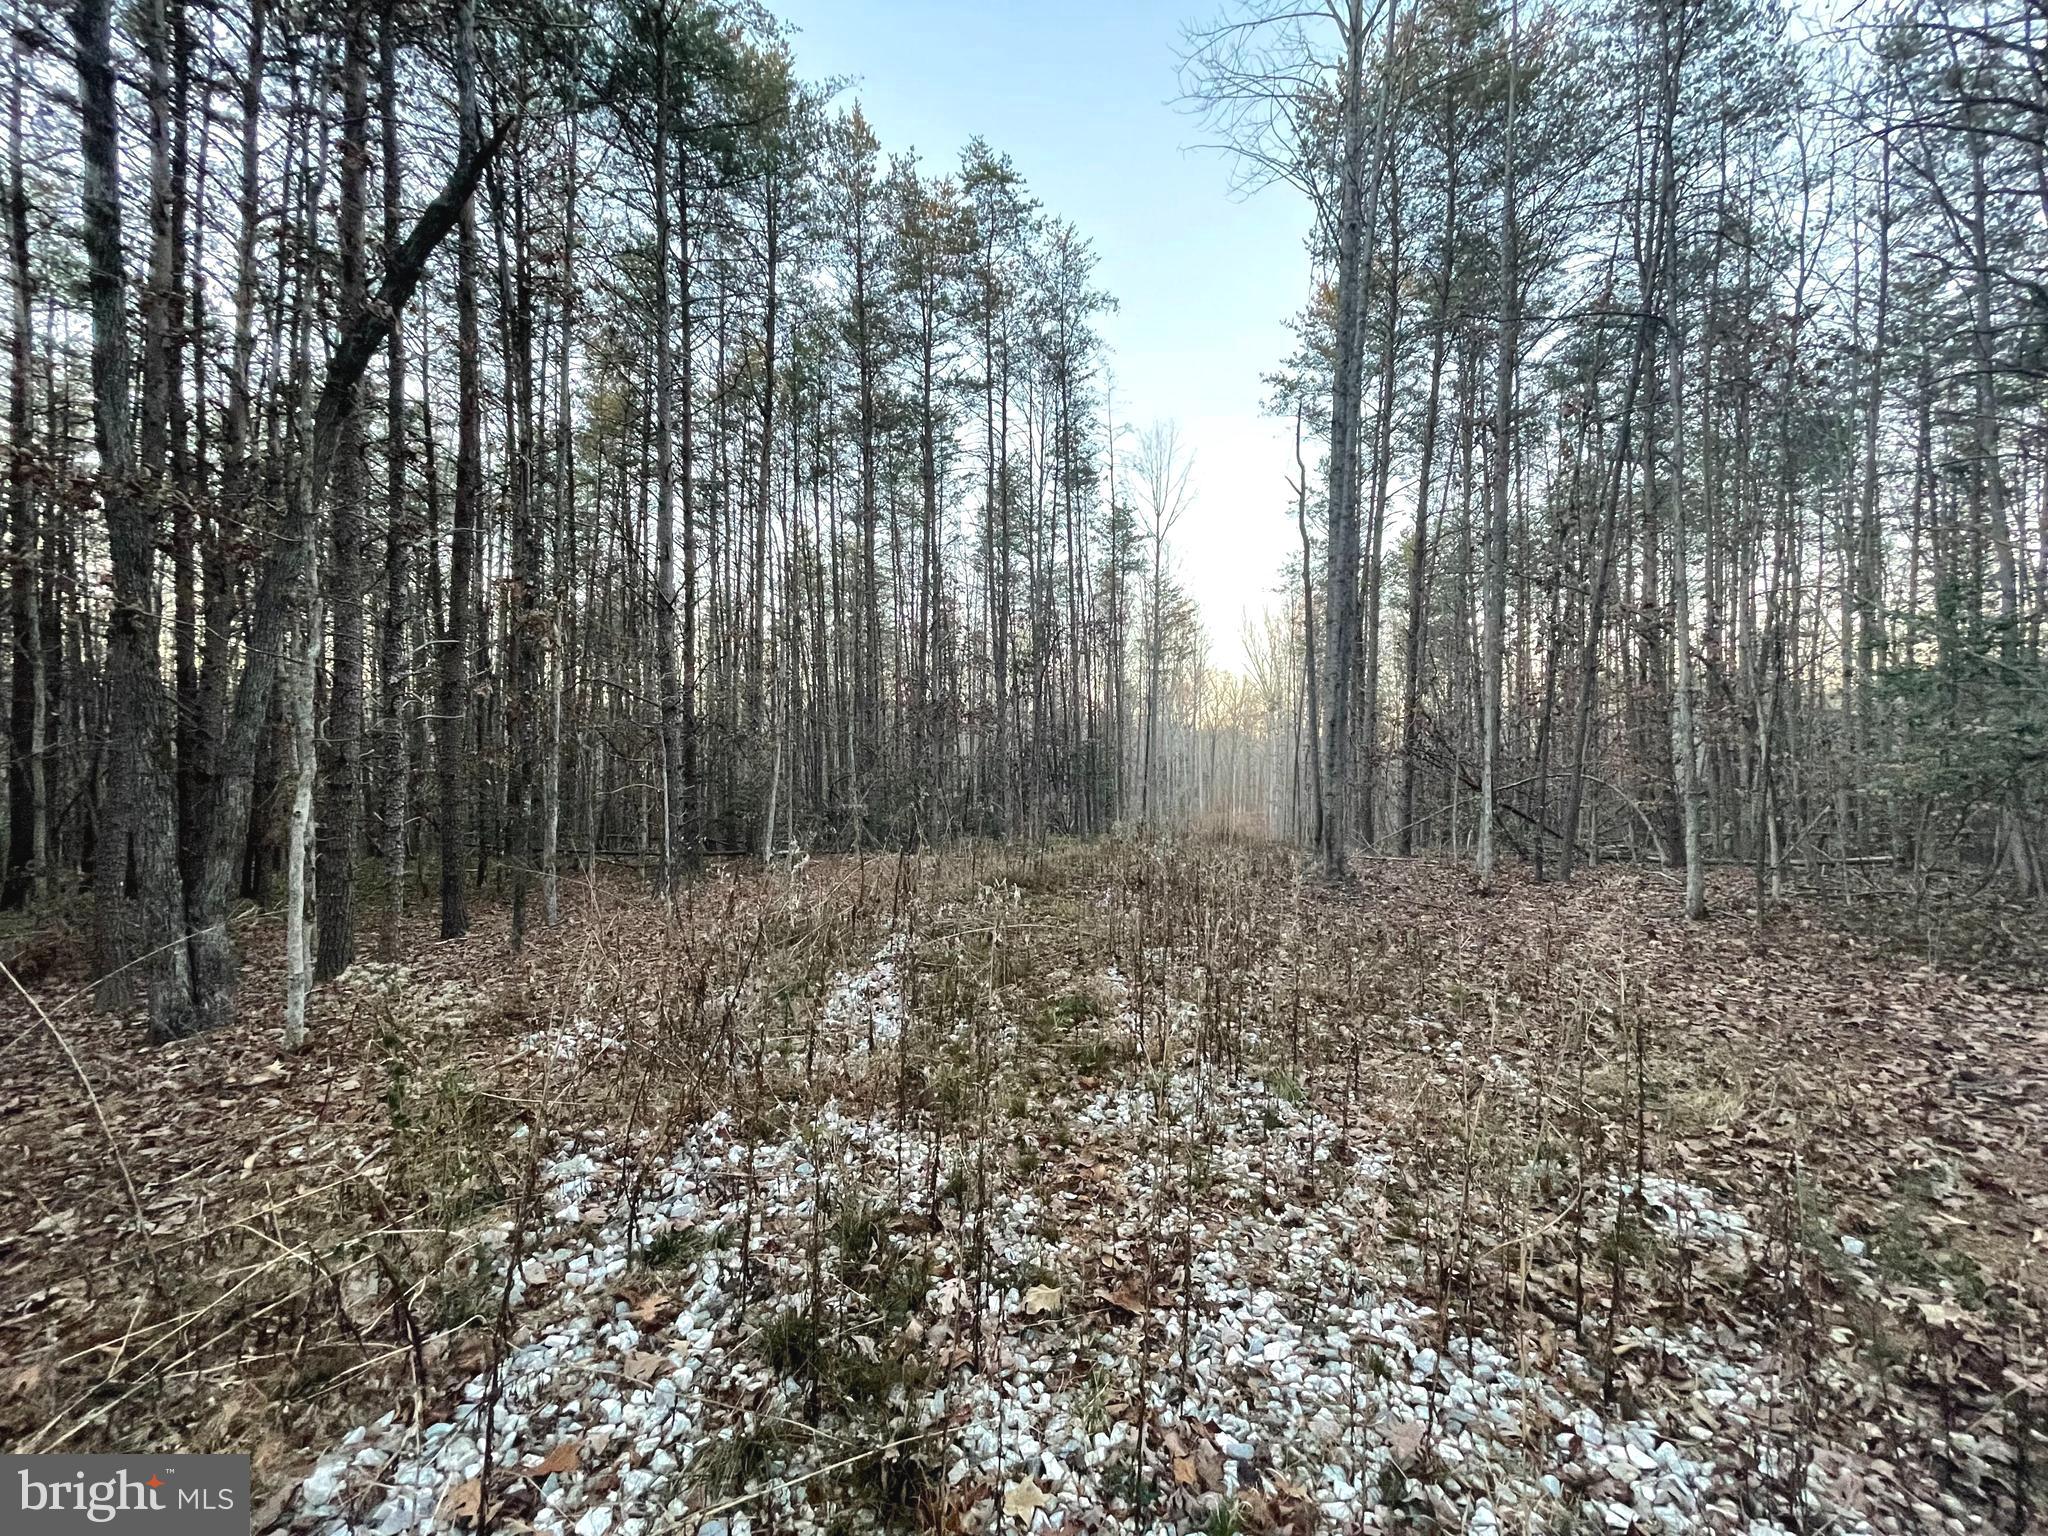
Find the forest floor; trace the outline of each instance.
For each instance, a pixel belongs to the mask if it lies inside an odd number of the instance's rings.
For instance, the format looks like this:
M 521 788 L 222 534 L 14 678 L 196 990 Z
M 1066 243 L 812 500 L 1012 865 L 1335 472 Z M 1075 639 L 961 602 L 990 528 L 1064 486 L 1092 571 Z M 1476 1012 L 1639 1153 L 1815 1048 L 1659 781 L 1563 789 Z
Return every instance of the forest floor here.
M 1370 861 L 1344 890 L 1305 880 L 1282 849 L 1201 841 L 811 862 L 789 872 L 707 874 L 676 911 L 607 884 L 565 886 L 565 922 L 509 957 L 498 911 L 453 944 L 409 928 L 403 965 L 363 962 L 316 998 L 309 1051 L 279 1058 L 274 1008 L 221 1035 L 151 1050 L 134 1024 L 86 1015 L 55 947 L 24 954 L 51 1022 L 15 1007 L 0 1032 L 0 1444 L 11 1450 L 197 1449 L 253 1452 L 260 1530 L 738 1535 L 893 1527 L 953 1531 L 1927 1532 L 2031 1529 L 2048 1507 L 2048 1017 L 2038 960 L 1928 964 L 1919 931 L 1793 904 L 1758 929 L 1742 880 L 1715 883 L 1709 921 L 1683 923 L 1669 879 L 1628 869 L 1482 895 L 1449 863 Z M 247 996 L 275 996 L 275 971 L 250 965 Z

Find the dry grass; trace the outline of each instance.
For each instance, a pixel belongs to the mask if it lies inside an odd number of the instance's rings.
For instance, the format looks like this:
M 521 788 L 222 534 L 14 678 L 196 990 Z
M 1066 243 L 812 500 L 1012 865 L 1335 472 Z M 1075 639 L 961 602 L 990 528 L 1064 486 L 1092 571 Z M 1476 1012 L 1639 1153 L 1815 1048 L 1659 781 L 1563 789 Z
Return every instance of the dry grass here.
M 765 1142 L 830 1102 L 929 1130 L 943 1149 L 919 1217 L 970 1237 L 1006 1188 L 1094 1191 L 1115 1159 L 1156 1150 L 1068 1137 L 1071 1105 L 1103 1082 L 1164 1083 L 1163 1065 L 1191 1061 L 1219 1093 L 1317 1105 L 1342 1131 L 1328 1166 L 1377 1155 L 1391 1168 L 1381 1229 L 1358 1234 L 1356 1258 L 1438 1310 L 1445 1336 L 1484 1336 L 1528 1361 L 1583 1358 L 1585 1397 L 1639 1413 L 1683 1397 L 1671 1359 L 1643 1341 L 1696 1326 L 1728 1329 L 1797 1368 L 1800 1410 L 1783 1434 L 1808 1454 L 1884 1448 L 1902 1499 L 1945 1496 L 2010 1520 L 2039 1490 L 1967 1485 L 1943 1448 L 1958 1425 L 2005 1426 L 2038 1441 L 2042 1238 L 2048 1220 L 2039 982 L 1928 969 L 1801 908 L 1756 931 L 1737 880 L 1715 888 L 1716 919 L 1685 925 L 1663 880 L 1626 870 L 1480 898 L 1450 865 L 1376 863 L 1346 891 L 1305 882 L 1283 849 L 1213 841 L 812 861 L 797 871 L 712 873 L 671 912 L 640 891 L 579 886 L 567 923 L 509 957 L 495 910 L 454 945 L 411 927 L 403 969 L 366 964 L 317 996 L 308 1053 L 279 1061 L 269 1006 L 223 1035 L 150 1051 L 138 1028 L 41 994 L 93 1080 L 138 1184 L 150 1231 L 140 1238 L 101 1137 L 51 1040 L 17 1012 L 0 1025 L 0 1155 L 22 1170 L 0 1201 L 0 1439 L 13 1447 L 253 1449 L 260 1489 L 284 1495 L 315 1447 L 392 1408 L 418 1421 L 502 1351 L 511 1327 L 499 1258 L 549 1218 L 533 1206 L 541 1150 L 583 1136 L 632 1147 L 649 1167 L 719 1109 Z M 824 999 L 891 934 L 901 943 L 904 1047 L 873 1052 L 832 1036 Z M 833 1346 L 799 1297 L 775 1294 L 762 1265 L 764 1347 L 843 1405 L 888 1389 Z M 1652 1222 L 1627 1193 L 1639 1173 L 1704 1189 L 1748 1218 L 1759 1240 L 1739 1255 Z M 869 1257 L 839 1278 L 884 1319 L 919 1313 L 918 1237 L 881 1228 L 828 1241 Z M 1152 1296 L 1171 1266 L 1149 1254 L 1098 1253 L 1064 1283 L 1084 1294 Z M 1178 1203 L 1155 1213 L 1161 1255 L 1205 1196 L 1192 1149 Z M 652 1224 L 636 1241 L 650 1275 L 695 1257 Z M 936 1492 L 907 1484 L 868 1491 L 908 1519 Z M 777 1464 L 773 1443 L 745 1448 L 735 1487 Z M 973 1284 L 1030 1286 L 1047 1278 L 974 1272 Z M 274 996 L 274 976 L 252 965 L 245 996 Z M 749 1265 L 762 1233 L 721 1233 Z M 980 1369 L 979 1337 L 947 1369 Z M 1845 1263 L 1842 1237 L 1864 1244 L 1870 1264 Z

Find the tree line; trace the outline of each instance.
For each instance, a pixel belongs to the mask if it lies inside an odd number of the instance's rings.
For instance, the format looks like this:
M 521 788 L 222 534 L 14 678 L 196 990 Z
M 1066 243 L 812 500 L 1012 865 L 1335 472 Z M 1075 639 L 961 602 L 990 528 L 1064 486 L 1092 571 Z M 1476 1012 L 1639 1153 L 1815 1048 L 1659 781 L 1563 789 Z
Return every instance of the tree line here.
M 1293 490 L 1302 553 L 1290 624 L 1255 647 L 1258 700 L 1210 726 L 1232 758 L 1231 803 L 1313 843 L 1334 875 L 1357 846 L 1459 848 L 1487 882 L 1507 851 L 1551 877 L 1622 843 L 1684 869 L 1687 910 L 1700 914 L 1709 862 L 1752 866 L 1764 900 L 1796 876 L 1838 880 L 1858 864 L 1978 871 L 2023 896 L 2042 894 L 2048 790 L 2048 394 L 2048 72 L 2037 3 L 1956 9 L 1943 0 L 1910 0 L 1829 26 L 1787 5 L 1716 0 L 1341 0 L 1305 8 L 1250 0 L 1189 35 L 1184 84 L 1213 141 L 1235 154 L 1249 181 L 1293 184 L 1315 208 L 1311 294 L 1271 393 L 1315 451 Z
M 15 3 L 7 86 L 9 740 L 4 905 L 47 910 L 89 891 L 98 997 L 170 1039 L 233 1015 L 237 904 L 284 905 L 288 1033 L 302 1029 L 307 991 L 426 906 L 457 936 L 481 889 L 507 896 L 514 941 L 560 916 L 562 876 L 627 859 L 671 892 L 706 858 L 1211 820 L 1299 837 L 1340 877 L 1357 851 L 1457 850 L 1490 882 L 1507 855 L 1549 878 L 1617 852 L 1663 857 L 1700 913 L 1710 862 L 1752 866 L 1761 896 L 1816 871 L 1966 869 L 2041 893 L 2047 603 L 2048 73 L 2028 5 L 1962 14 L 1919 0 L 1842 23 L 1730 0 L 1338 0 L 1310 9 L 1245 0 L 1187 36 L 1183 88 L 1207 139 L 1307 196 L 1309 295 L 1269 390 L 1296 443 L 1292 482 L 1238 516 L 1298 556 L 1242 672 L 1214 667 L 1170 558 L 1193 446 L 1119 421 L 1089 240 L 1035 200 L 1012 160 L 977 139 L 943 166 L 883 149 L 857 105 L 802 76 L 785 30 L 759 6 L 684 0 L 328 1 Z
M 1135 664 L 1141 644 L 1183 655 L 1194 620 L 1160 558 L 1168 511 L 1127 495 L 1100 321 L 1109 307 L 1086 235 L 1038 204 L 1011 160 L 977 139 L 944 167 L 884 151 L 858 107 L 801 78 L 785 32 L 765 10 L 678 0 L 315 3 L 81 0 L 64 8 L 15 10 L 8 89 L 10 744 L 5 903 L 18 907 L 90 888 L 99 1002 L 146 1008 L 158 1039 L 222 1023 L 235 1008 L 231 909 L 247 899 L 286 908 L 288 1035 L 303 1028 L 306 991 L 373 943 L 390 952 L 409 904 L 437 903 L 442 934 L 461 935 L 486 883 L 509 896 L 513 939 L 559 916 L 561 879 L 602 859 L 638 860 L 668 890 L 709 855 L 1103 829 L 1136 812 L 1156 765 L 1162 668 Z

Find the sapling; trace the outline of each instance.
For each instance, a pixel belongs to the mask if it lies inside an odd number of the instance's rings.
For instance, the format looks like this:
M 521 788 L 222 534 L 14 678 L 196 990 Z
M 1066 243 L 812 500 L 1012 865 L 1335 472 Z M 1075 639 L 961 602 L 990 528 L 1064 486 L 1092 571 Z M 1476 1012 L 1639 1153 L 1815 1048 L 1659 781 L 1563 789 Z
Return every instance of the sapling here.
M 510 1338 L 514 1284 L 522 1266 L 539 1183 L 540 1150 L 545 1139 L 537 1130 L 529 1131 L 521 1191 L 509 1237 L 505 1272 L 490 1338 L 486 1383 L 481 1409 L 483 1421 L 482 1466 L 477 1478 L 479 1490 L 477 1525 L 479 1536 L 489 1536 L 496 1513 L 490 1494 L 496 1444 L 497 1406 L 503 1391 L 503 1368 Z
M 805 1257 L 807 1288 L 808 1323 L 812 1338 L 820 1339 L 824 1336 L 822 1250 L 822 1212 L 825 1200 L 823 1176 L 823 1155 L 813 1158 L 811 1197 Z M 820 1379 L 817 1367 L 817 1351 L 813 1349 L 806 1393 L 806 1423 L 815 1426 L 818 1420 L 820 1407 Z

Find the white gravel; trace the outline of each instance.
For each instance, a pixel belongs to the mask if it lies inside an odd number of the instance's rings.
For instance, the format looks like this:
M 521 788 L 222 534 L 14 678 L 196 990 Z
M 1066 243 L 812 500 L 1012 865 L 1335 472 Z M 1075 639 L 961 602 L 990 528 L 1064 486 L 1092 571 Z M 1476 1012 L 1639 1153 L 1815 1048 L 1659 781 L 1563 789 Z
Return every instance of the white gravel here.
M 1566 1340 L 1541 1360 L 1459 1332 L 1410 1296 L 1401 1248 L 1385 1240 L 1390 1158 L 1297 1098 L 1286 1079 L 1232 1081 L 1185 1060 L 1025 1121 L 1040 1166 L 1029 1180 L 993 1169 L 985 1234 L 955 1200 L 932 1230 L 933 1193 L 969 1170 L 958 1132 L 892 1124 L 828 1105 L 776 1140 L 750 1147 L 728 1115 L 700 1125 L 673 1151 L 594 1145 L 557 1147 L 543 1169 L 545 1223 L 511 1281 L 516 1327 L 493 1394 L 488 1371 L 465 1383 L 452 1413 L 419 1427 L 389 1414 L 348 1434 L 306 1477 L 287 1516 L 321 1535 L 459 1530 L 490 1442 L 494 1494 L 531 1475 L 533 1528 L 579 1536 L 644 1536 L 679 1528 L 711 1536 L 822 1530 L 843 1509 L 834 1464 L 900 1440 L 990 1529 L 1200 1529 L 1221 1501 L 1251 1494 L 1315 1516 L 1324 1530 L 1393 1530 L 1417 1514 L 1475 1536 L 1532 1530 L 1776 1535 L 1740 1498 L 1789 1451 L 1769 1430 L 1786 1412 L 1769 1359 L 1709 1330 L 1626 1332 L 1631 1349 L 1661 1350 L 1691 1378 L 1687 1412 L 1602 1413 L 1592 1364 Z M 931 1386 L 892 1394 L 857 1421 L 834 1411 L 806 1427 L 808 1384 L 765 1361 L 763 1326 L 809 1297 L 811 1233 L 833 1246 L 830 1215 L 858 1202 L 902 1219 L 899 1246 L 920 1252 L 932 1284 L 907 1328 L 894 1331 L 862 1294 L 828 1278 L 817 1311 L 841 1348 L 915 1359 Z M 903 1037 L 908 950 L 899 936 L 834 984 L 823 1006 L 824 1033 L 846 1051 L 878 1050 Z M 1746 1219 L 1701 1189 L 1646 1180 L 1644 1202 L 1660 1225 L 1732 1252 L 1757 1239 Z M 709 1472 L 769 1430 L 773 1455 L 732 1495 L 705 1491 Z M 630 1264 L 629 1227 L 639 1246 L 670 1230 L 690 1256 L 652 1276 Z M 1814 1478 L 1805 1494 L 1819 1525 L 1852 1536 L 1873 1527 L 1823 1499 Z M 1092 979 L 1113 1021 L 1130 1008 L 1130 984 L 1113 972 Z M 1729 1464 L 1730 1425 L 1758 1449 L 1749 1468 Z M 1133 1504 L 1142 1416 L 1148 1509 Z M 572 1469 L 536 1473 L 550 1451 Z

